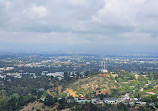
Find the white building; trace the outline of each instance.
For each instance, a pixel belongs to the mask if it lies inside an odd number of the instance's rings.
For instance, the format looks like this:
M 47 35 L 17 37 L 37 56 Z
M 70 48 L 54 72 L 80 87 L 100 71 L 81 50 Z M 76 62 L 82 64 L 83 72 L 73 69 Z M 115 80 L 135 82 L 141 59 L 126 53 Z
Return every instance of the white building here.
M 100 69 L 100 72 L 105 73 L 109 72 L 108 71 L 107 69 Z
M 40 74 L 44 76 L 49 73 L 48 72 L 48 71 L 44 71 Z
M 0 74 L 0 78 L 2 78 L 2 79 L 6 77 L 6 75 L 4 75 L 4 76 Z
M 64 76 L 64 72 L 54 72 L 56 73 L 51 73 L 45 74 L 48 76 L 59 77 L 63 77 Z
M 103 100 L 100 100 L 100 98 L 93 98 L 91 100 L 93 105 L 94 104 L 103 104 Z
M 108 71 L 105 67 L 105 62 L 103 62 L 102 65 L 102 69 L 98 70 L 103 73 L 107 73 Z
M 116 98 L 112 98 L 114 97 L 110 98 L 104 98 L 104 102 L 108 104 L 117 104 L 123 101 L 120 100 L 122 99 Z
M 6 71 L 13 70 L 15 68 L 13 67 L 6 67 L 4 68 L 0 68 L 1 71 Z

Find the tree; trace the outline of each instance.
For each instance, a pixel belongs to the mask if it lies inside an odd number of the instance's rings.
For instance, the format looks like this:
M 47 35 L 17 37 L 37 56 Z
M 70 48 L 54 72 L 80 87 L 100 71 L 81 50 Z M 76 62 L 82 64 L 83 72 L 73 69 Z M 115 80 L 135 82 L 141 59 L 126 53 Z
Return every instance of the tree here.
M 158 99 L 156 95 L 152 95 L 151 98 L 152 102 L 158 102 Z
M 57 101 L 57 99 L 56 98 L 52 98 L 52 96 L 48 95 L 47 95 L 45 99 L 44 104 L 48 106 L 54 106 L 54 105 Z
M 8 101 L 7 106 L 6 106 L 8 110 L 10 110 L 15 111 L 17 108 L 17 99 L 14 97 L 12 98 Z
M 117 108 L 121 111 L 128 111 L 128 106 L 122 103 L 119 103 L 117 106 Z
M 149 76 L 151 81 L 153 81 L 154 76 L 152 71 L 151 73 L 150 71 Z

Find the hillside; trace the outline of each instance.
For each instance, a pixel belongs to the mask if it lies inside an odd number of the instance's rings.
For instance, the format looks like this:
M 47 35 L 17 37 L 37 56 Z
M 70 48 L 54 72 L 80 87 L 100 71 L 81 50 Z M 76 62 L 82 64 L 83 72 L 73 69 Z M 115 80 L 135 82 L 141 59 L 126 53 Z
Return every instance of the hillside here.
M 47 106 L 40 102 L 34 101 L 36 102 L 30 103 L 22 108 L 20 111 L 39 111 L 37 110 L 42 111 L 52 111 L 56 110 L 56 106 L 57 108 L 56 104 L 54 107 L 51 107 Z
M 112 77 L 108 74 L 97 74 L 99 75 L 94 75 L 90 77 L 77 80 L 77 81 L 67 86 L 65 91 L 63 92 L 67 93 L 67 96 L 71 95 L 72 96 L 78 96 L 82 95 L 85 96 L 89 96 L 101 94 L 106 94 L 106 93 L 110 94 L 111 93 L 111 89 L 114 89 L 116 85 L 114 80 L 113 77 Z

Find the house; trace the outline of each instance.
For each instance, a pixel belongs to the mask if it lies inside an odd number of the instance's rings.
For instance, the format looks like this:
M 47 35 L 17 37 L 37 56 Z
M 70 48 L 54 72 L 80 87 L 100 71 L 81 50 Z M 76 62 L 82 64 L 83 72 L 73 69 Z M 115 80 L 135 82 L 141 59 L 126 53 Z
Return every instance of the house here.
M 136 102 L 136 104 L 145 105 L 146 105 L 146 102 Z
M 40 100 L 41 101 L 45 102 L 43 101 L 45 101 L 45 97 L 41 97 Z
M 126 95 L 122 95 L 122 98 L 117 98 L 113 97 L 109 98 L 104 98 L 104 102 L 108 104 L 116 104 L 121 103 L 128 104 L 130 102 L 130 98 L 128 93 L 124 94 Z M 131 104 L 135 103 L 132 101 L 131 101 Z M 134 99 L 135 101 L 135 98 Z M 136 97 L 136 99 L 137 99 L 137 98 Z M 132 103 L 132 102 L 133 102 L 134 103 Z
M 138 101 L 138 98 L 130 98 L 131 101 Z
M 122 102 L 121 99 L 113 97 L 109 98 L 104 98 L 104 102 L 108 104 L 117 104 L 121 102 Z
M 132 86 L 129 87 L 135 88 L 136 87 L 132 85 Z
M 46 76 L 50 76 L 57 77 L 63 77 L 64 76 L 64 72 L 56 72 L 54 73 L 50 73 L 46 74 Z
M 135 78 L 138 79 L 140 75 L 137 74 L 135 74 Z M 141 75 L 142 77 L 146 78 L 148 76 L 146 75 Z
M 3 70 L 10 71 L 8 70 L 13 70 L 15 68 L 13 67 L 7 67 Z
M 6 75 L 4 75 L 4 76 L 0 74 L 0 78 L 2 78 L 2 79 L 6 77 Z
M 82 104 L 83 103 L 88 103 L 92 101 L 89 100 L 78 100 L 77 102 Z
M 83 103 L 90 102 L 92 101 L 90 100 L 86 100 L 88 99 L 83 96 L 78 97 L 80 98 L 74 98 L 75 102 L 77 102 L 81 104 Z
M 73 103 L 75 101 L 72 99 L 66 99 L 66 102 L 69 103 Z
M 39 91 L 44 91 L 46 89 L 42 88 L 39 88 Z
M 157 93 L 151 92 L 145 92 L 152 95 L 155 95 Z
M 101 101 L 100 98 L 92 98 L 91 100 L 92 104 L 103 104 L 104 103 L 102 99 Z
M 20 65 L 16 65 L 19 67 L 24 67 L 24 64 L 18 64 Z
M 15 78 L 21 78 L 21 73 L 6 73 L 6 75 L 11 76 Z
M 44 71 L 40 74 L 43 76 L 47 76 L 45 75 L 48 74 L 48 71 Z
M 23 78 L 20 76 L 15 76 L 17 75 L 13 76 L 13 77 L 18 78 Z
M 57 77 L 60 82 L 63 78 L 64 77 L 58 77 L 60 76 Z
M 126 104 L 129 104 L 130 106 L 134 106 L 135 104 L 136 103 L 131 101 Z
M 80 95 L 79 100 L 86 100 L 88 99 L 84 97 L 86 96 L 81 96 Z
M 123 98 L 127 100 L 128 99 L 129 101 L 130 98 L 128 93 L 125 93 L 127 94 L 120 96 Z

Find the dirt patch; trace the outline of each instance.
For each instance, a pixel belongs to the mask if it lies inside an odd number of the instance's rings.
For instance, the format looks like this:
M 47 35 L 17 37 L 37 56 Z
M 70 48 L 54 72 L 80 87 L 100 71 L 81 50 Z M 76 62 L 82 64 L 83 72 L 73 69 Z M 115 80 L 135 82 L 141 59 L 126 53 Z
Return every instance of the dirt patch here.
M 67 94 L 67 96 L 79 97 L 78 96 L 77 94 L 76 96 L 76 91 L 74 91 L 71 89 L 67 89 L 63 92 Z

